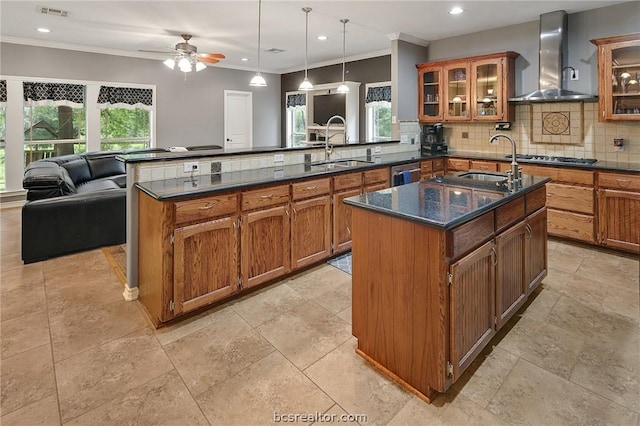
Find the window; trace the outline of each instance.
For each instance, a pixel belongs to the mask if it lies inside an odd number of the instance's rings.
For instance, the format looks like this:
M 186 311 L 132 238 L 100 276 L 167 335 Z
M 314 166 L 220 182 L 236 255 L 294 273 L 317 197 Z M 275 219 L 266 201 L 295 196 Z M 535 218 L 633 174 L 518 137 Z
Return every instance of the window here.
M 100 150 L 138 149 L 151 147 L 151 114 L 153 93 L 152 89 L 101 86 L 98 98 L 98 105 L 101 109 L 100 118 Z
M 391 87 L 389 82 L 384 83 L 366 84 L 366 97 L 365 101 L 366 115 L 366 125 L 367 141 L 375 142 L 391 140 Z
M 287 94 L 286 120 L 287 138 L 287 147 L 296 147 L 305 146 L 304 142 L 307 140 L 306 132 L 306 116 L 307 112 L 306 107 L 306 94 L 302 93 Z
M 25 105 L 24 110 L 24 162 L 25 166 L 32 162 L 40 159 L 83 152 L 86 150 L 86 114 L 84 102 L 85 89 L 83 85 L 56 83 L 45 83 L 25 82 L 23 85 Z

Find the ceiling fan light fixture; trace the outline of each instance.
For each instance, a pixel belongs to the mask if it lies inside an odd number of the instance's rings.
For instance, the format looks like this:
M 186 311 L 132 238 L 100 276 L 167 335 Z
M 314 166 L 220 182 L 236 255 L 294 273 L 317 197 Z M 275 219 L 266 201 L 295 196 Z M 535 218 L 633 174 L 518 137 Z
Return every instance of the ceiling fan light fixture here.
M 309 13 L 313 9 L 309 7 L 305 7 L 301 9 L 305 14 L 305 20 L 306 18 L 305 25 L 305 76 L 298 89 L 299 90 L 306 91 L 313 90 L 313 85 L 308 79 L 308 17 Z
M 176 62 L 175 61 L 175 60 L 171 58 L 164 61 L 163 62 L 164 65 L 173 70 L 175 67 Z
M 203 62 L 197 61 L 195 66 L 196 72 L 198 72 L 203 70 L 207 67 L 206 66 Z

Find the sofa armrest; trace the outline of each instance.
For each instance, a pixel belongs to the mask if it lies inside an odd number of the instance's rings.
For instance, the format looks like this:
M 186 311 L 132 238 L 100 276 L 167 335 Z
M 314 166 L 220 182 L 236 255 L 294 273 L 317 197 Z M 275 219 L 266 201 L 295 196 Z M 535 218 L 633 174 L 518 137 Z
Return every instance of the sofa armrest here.
M 25 263 L 30 263 L 61 255 L 99 247 L 124 243 L 126 238 L 126 189 L 108 190 L 26 202 L 22 209 L 22 258 Z
M 74 194 L 77 190 L 66 169 L 52 162 L 41 161 L 31 163 L 25 171 L 23 179 L 23 188 L 28 190 L 27 199 L 32 200 L 44 198 L 55 197 L 70 194 Z

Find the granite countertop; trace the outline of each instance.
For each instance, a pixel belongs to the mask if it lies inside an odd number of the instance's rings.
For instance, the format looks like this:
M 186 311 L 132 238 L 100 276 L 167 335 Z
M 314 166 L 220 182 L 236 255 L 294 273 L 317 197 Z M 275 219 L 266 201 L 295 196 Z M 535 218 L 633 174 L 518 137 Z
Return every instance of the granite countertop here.
M 346 204 L 423 224 L 445 229 L 449 229 L 460 225 L 543 185 L 551 179 L 548 178 L 523 175 L 522 184 L 517 190 L 511 191 L 503 184 L 498 186 L 495 182 L 475 181 L 455 176 L 448 175 L 351 197 L 344 200 Z

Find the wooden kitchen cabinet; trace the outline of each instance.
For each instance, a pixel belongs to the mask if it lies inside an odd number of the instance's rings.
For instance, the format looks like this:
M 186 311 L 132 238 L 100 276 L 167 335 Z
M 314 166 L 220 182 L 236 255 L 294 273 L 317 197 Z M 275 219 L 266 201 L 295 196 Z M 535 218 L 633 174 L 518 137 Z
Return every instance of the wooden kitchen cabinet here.
M 470 167 L 470 163 L 468 159 L 454 158 L 447 158 L 446 169 L 447 173 L 457 171 L 468 171 Z
M 449 271 L 451 279 L 450 292 L 450 361 L 449 372 L 452 382 L 456 381 L 496 333 L 494 325 L 495 317 L 495 243 L 491 240 L 466 256 L 451 265 Z
M 301 268 L 330 256 L 331 252 L 331 211 L 330 178 L 325 178 L 292 184 L 292 198 L 293 196 L 291 223 L 291 265 L 293 269 Z M 314 198 L 304 199 L 310 196 Z
M 515 96 L 515 60 L 519 55 L 513 51 L 493 54 L 418 64 L 418 116 L 420 122 L 491 121 L 512 121 L 515 116 L 515 106 L 508 103 L 508 98 Z
M 640 249 L 640 175 L 632 175 L 613 173 L 600 173 L 598 177 L 599 191 L 598 199 L 599 209 L 599 242 L 606 246 L 638 253 Z
M 527 260 L 525 272 L 526 272 L 525 281 L 527 288 L 527 297 L 536 288 L 547 274 L 547 259 L 548 255 L 547 248 L 547 208 L 543 208 L 528 216 L 526 221 L 528 228 L 525 257 Z
M 470 160 L 469 170 L 478 170 L 492 172 L 498 172 L 498 164 L 497 162 L 481 160 Z
M 526 301 L 527 293 L 527 282 L 525 284 L 527 256 L 526 250 L 528 231 L 527 223 L 523 221 L 498 235 L 495 240 L 497 253 L 496 268 L 496 330 L 500 329 Z
M 598 85 L 599 121 L 640 121 L 640 33 L 609 37 L 590 40 L 597 46 L 598 66 Z
M 432 178 L 438 176 L 444 176 L 444 165 L 445 163 L 443 158 L 433 160 L 424 160 L 420 162 L 421 174 L 421 179 L 424 180 Z
M 360 188 L 354 188 L 336 192 L 334 192 L 332 205 L 333 215 L 333 253 L 338 253 L 346 251 L 351 248 L 351 207 L 344 204 L 343 200 L 346 198 L 358 195 L 362 192 Z

